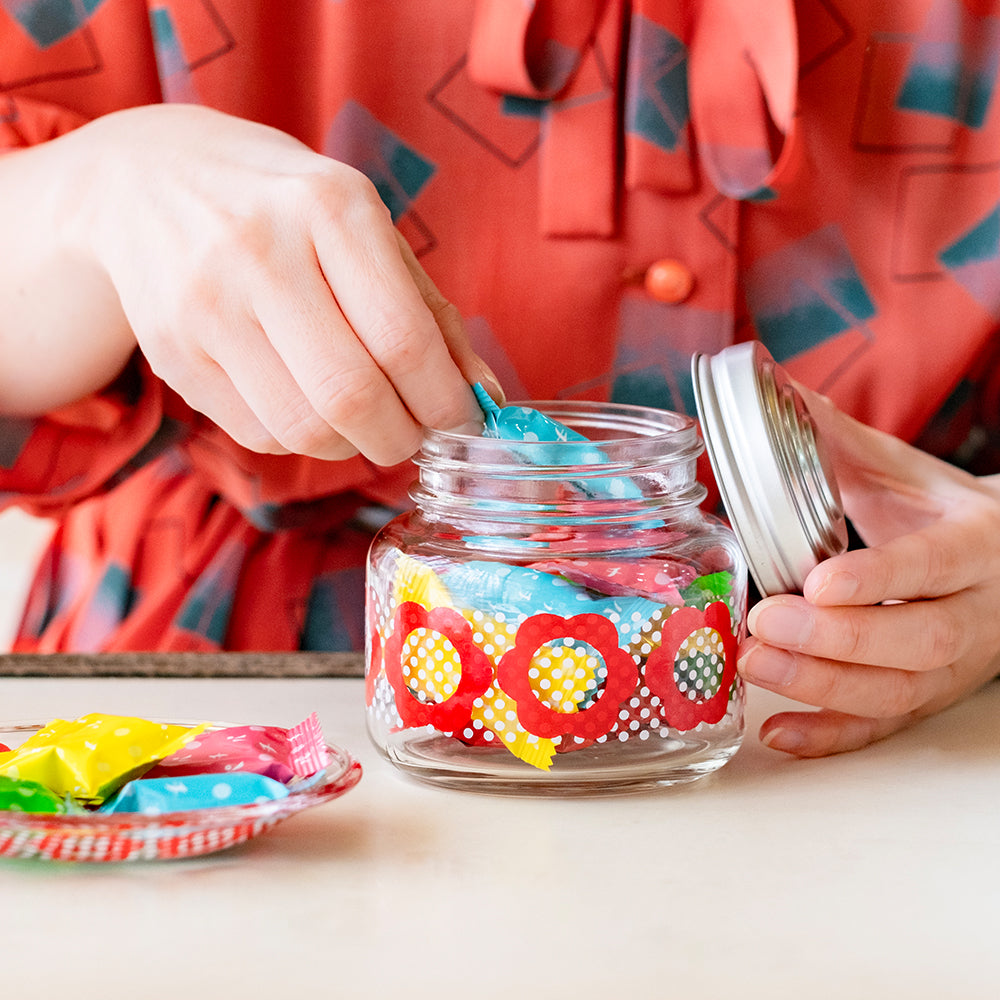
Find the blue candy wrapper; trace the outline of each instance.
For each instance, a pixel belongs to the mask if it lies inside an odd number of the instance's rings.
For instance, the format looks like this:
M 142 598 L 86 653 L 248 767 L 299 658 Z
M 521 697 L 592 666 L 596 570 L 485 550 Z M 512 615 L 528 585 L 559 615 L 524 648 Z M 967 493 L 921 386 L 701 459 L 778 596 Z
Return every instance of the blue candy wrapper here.
M 488 609 L 491 614 L 503 613 L 507 621 L 515 624 L 530 616 L 543 612 L 568 617 L 586 613 L 595 613 L 606 617 L 616 625 L 621 639 L 627 644 L 643 622 L 662 609 L 662 605 L 639 596 L 616 596 L 594 595 L 562 577 L 532 569 L 482 560 L 471 560 L 440 571 L 440 576 L 458 607 Z
M 504 440 L 533 443 L 529 449 L 512 449 L 521 458 L 534 465 L 564 466 L 594 466 L 608 463 L 607 456 L 586 437 L 535 409 L 521 406 L 498 406 L 479 382 L 472 387 L 484 415 L 484 436 Z M 643 494 L 628 477 L 608 477 L 573 481 L 573 486 L 589 497 L 638 498 Z M 538 443 L 551 443 L 556 446 L 551 448 L 538 447 Z
M 253 772 L 231 772 L 190 775 L 174 778 L 136 779 L 126 784 L 117 795 L 99 809 L 99 813 L 139 813 L 146 816 L 229 806 L 256 804 L 286 797 L 290 790 L 278 781 Z

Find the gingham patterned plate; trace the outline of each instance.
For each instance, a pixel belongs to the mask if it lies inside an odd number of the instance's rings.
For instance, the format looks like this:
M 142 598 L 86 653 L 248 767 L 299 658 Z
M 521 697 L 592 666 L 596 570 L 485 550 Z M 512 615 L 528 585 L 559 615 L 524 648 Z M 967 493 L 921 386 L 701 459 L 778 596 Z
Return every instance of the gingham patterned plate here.
M 361 777 L 361 765 L 346 751 L 327 743 L 330 762 L 320 775 L 309 779 L 284 798 L 261 803 L 145 816 L 140 814 L 55 815 L 0 811 L 0 857 L 90 862 L 118 862 L 191 858 L 220 851 L 244 842 L 264 832 L 291 815 L 336 798 L 355 786 Z M 36 722 L 0 723 L 0 742 L 14 748 L 45 724 Z

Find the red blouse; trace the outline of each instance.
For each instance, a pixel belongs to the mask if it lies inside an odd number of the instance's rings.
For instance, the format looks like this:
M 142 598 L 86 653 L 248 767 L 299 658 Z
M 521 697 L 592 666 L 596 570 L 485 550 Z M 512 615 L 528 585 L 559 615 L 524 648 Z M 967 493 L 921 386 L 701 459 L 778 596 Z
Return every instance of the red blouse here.
M 1000 118 L 1000 0 L 774 0 L 754 5 L 741 0 L 393 0 L 93 0 L 69 6 L 34 0 L 0 3 L 0 147 L 37 144 L 113 109 L 164 101 L 196 102 L 276 126 L 369 175 L 433 279 L 465 316 L 474 343 L 513 399 L 602 398 L 691 411 L 689 356 L 758 336 L 791 373 L 866 422 L 991 472 L 1000 469 L 992 445 L 1000 428 L 997 322 L 1000 312 Z M 250 454 L 189 408 L 138 359 L 105 393 L 33 422 L 0 418 L 0 500 L 59 520 L 54 540 L 36 578 L 15 648 L 24 651 L 159 649 L 352 649 L 363 643 L 363 562 L 376 505 L 403 503 L 412 468 L 378 469 L 360 458 L 340 463 Z

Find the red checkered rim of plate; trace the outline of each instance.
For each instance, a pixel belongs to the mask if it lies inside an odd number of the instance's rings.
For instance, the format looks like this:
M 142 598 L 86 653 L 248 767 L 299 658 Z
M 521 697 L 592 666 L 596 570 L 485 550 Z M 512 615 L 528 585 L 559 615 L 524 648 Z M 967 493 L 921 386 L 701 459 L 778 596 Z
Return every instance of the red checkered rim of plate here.
M 293 814 L 336 798 L 355 786 L 361 777 L 361 765 L 345 750 L 326 743 L 330 761 L 319 779 L 308 779 L 308 786 L 297 792 L 293 785 L 287 797 L 256 804 L 226 806 L 149 816 L 138 814 L 114 814 L 62 815 L 0 811 L 0 858 L 35 859 L 97 862 L 113 862 L 193 858 L 235 846 L 261 834 Z M 4 736 L 27 736 L 43 727 L 43 723 L 0 723 L 0 741 L 10 743 Z M 232 724 L 218 724 L 209 728 L 225 728 Z M 195 725 L 190 722 L 172 722 L 176 725 Z

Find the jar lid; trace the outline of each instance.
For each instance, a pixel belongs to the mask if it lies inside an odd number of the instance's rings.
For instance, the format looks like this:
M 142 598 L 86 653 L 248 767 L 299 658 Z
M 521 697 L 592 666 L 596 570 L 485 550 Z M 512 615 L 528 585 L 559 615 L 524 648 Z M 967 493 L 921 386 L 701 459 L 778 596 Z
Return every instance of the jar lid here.
M 808 409 L 785 372 L 759 342 L 736 344 L 714 355 L 695 354 L 691 360 L 694 395 L 707 452 L 730 521 L 761 595 L 800 592 L 810 570 L 822 561 L 847 549 L 847 527 L 835 477 Z

